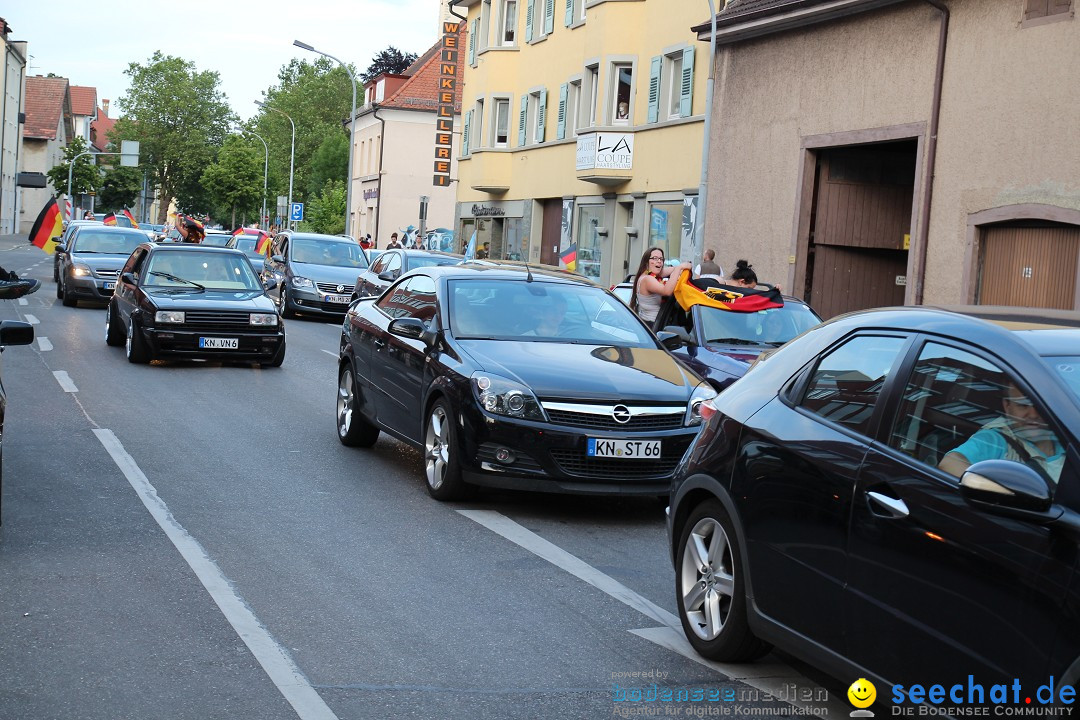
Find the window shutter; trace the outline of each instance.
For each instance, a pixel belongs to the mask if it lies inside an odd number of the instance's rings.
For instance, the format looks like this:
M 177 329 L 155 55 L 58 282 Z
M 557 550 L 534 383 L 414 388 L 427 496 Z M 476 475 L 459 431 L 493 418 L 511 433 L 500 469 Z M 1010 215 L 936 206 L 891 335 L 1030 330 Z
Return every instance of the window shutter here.
M 1025 5 L 1024 20 L 1028 20 L 1047 16 L 1049 5 L 1049 0 L 1026 0 Z
M 1071 0 L 1050 0 L 1048 11 L 1048 15 L 1053 15 L 1070 12 L 1071 8 Z
M 683 50 L 682 59 L 682 78 L 680 92 L 680 116 L 685 117 L 692 116 L 693 75 L 694 77 L 694 47 L 689 47 Z
M 557 140 L 565 139 L 566 133 L 566 115 L 568 95 L 569 90 L 568 83 L 565 83 L 560 86 L 560 96 L 557 117 Z
M 546 140 L 546 115 L 547 91 L 546 88 L 541 90 L 539 98 L 537 114 L 537 142 L 542 143 Z
M 657 56 L 651 59 L 650 68 L 649 86 L 648 97 L 648 109 L 647 122 L 654 123 L 658 121 L 659 115 L 660 77 L 662 61 L 662 56 Z
M 469 155 L 470 149 L 470 133 L 473 111 L 470 110 L 465 113 L 462 140 L 462 149 L 461 156 L 465 156 Z
M 476 43 L 479 27 L 479 17 L 471 23 L 472 26 L 469 32 L 468 57 L 470 66 L 474 66 L 476 63 Z
M 533 38 L 534 12 L 534 6 L 535 0 L 528 0 L 527 4 L 526 19 L 526 27 L 525 36 L 526 42 L 531 42 Z
M 519 115 L 519 140 L 518 145 L 523 147 L 526 143 L 527 135 L 526 136 L 527 125 L 528 94 L 521 96 L 520 112 Z
M 545 0 L 544 34 L 550 34 L 553 32 L 554 24 L 554 4 L 555 0 Z
M 566 0 L 564 20 L 564 24 L 568 27 L 573 24 L 574 0 Z

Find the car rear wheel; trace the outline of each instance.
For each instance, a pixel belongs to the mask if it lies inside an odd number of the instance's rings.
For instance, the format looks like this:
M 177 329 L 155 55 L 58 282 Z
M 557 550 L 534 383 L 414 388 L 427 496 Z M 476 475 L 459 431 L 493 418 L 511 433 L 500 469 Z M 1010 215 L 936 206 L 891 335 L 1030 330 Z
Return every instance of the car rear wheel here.
M 379 429 L 368 421 L 356 408 L 356 397 L 354 376 L 350 365 L 346 364 L 340 368 L 337 404 L 337 428 L 339 440 L 342 444 L 352 447 L 371 447 L 376 441 L 380 433 Z
M 296 314 L 289 306 L 288 295 L 285 285 L 283 285 L 279 288 L 278 301 L 278 305 L 282 318 L 294 318 Z
M 125 347 L 127 357 L 130 363 L 137 364 L 147 363 L 150 359 L 150 354 L 145 341 L 141 333 L 136 326 L 136 322 L 132 317 L 127 326 L 126 343 Z
M 118 347 L 125 344 L 125 336 L 122 323 L 120 321 L 115 303 L 110 302 L 107 312 L 106 323 L 106 345 L 114 347 Z
M 56 299 L 62 299 L 64 296 L 63 288 L 59 278 L 58 276 L 56 279 Z
M 458 499 L 465 496 L 468 489 L 462 478 L 458 456 L 459 448 L 453 423 L 453 414 L 447 401 L 440 398 L 431 408 L 426 425 L 424 444 L 424 459 L 427 490 L 432 497 L 441 501 Z
M 747 623 L 745 575 L 742 567 L 739 542 L 732 521 L 719 501 L 710 500 L 700 504 L 690 515 L 680 533 L 676 555 L 676 589 L 679 614 L 687 639 L 702 656 L 722 662 L 745 662 L 763 656 L 771 647 L 755 636 Z

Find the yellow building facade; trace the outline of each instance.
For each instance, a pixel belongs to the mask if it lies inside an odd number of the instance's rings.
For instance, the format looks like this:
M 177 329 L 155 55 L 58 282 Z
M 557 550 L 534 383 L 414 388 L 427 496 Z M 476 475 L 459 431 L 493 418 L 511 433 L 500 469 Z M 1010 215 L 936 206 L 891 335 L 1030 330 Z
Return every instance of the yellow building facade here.
M 465 64 L 455 223 L 459 247 L 463 249 L 475 231 L 479 251 L 492 257 L 556 265 L 574 259 L 576 271 L 606 287 L 634 272 L 646 247 L 662 246 L 668 258 L 689 259 L 697 212 L 709 50 L 690 29 L 708 16 L 705 3 L 665 0 L 460 0 L 452 5 L 467 12 L 468 38 L 460 60 Z

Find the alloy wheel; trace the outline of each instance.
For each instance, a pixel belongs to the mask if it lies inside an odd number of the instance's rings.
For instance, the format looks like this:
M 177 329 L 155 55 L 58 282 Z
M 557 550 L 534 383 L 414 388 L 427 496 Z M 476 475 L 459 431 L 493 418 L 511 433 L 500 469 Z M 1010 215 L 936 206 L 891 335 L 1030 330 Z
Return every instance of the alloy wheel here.
M 441 405 L 437 404 L 432 410 L 425 436 L 425 471 L 428 484 L 432 489 L 437 490 L 442 486 L 446 476 L 447 466 L 450 460 L 450 442 L 448 420 L 445 411 Z
M 715 518 L 705 517 L 699 520 L 687 537 L 683 553 L 679 588 L 681 600 L 689 624 L 697 636 L 703 640 L 710 641 L 719 636 L 723 630 L 731 612 L 735 588 L 734 566 L 731 543 L 725 530 Z
M 348 435 L 352 424 L 355 396 L 351 370 L 340 374 L 337 403 L 337 416 L 339 436 L 344 437 Z

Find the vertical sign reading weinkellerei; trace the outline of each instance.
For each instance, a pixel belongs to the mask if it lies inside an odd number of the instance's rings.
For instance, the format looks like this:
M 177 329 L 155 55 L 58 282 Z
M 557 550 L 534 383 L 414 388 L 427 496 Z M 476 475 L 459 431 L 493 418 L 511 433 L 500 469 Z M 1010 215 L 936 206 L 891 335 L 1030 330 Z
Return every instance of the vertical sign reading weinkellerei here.
M 433 185 L 443 187 L 449 186 L 455 106 L 456 82 L 459 48 L 459 23 L 443 22 L 444 33 L 441 52 L 440 76 L 436 122 L 435 155 Z

